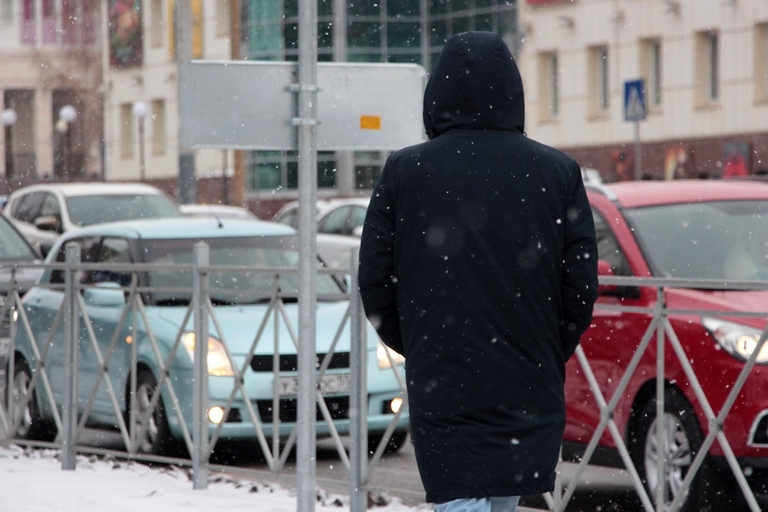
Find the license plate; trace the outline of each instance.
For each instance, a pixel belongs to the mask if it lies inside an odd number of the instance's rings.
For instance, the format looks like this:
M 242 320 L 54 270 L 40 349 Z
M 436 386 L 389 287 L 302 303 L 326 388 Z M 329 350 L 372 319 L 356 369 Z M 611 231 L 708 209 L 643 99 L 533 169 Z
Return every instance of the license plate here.
M 351 379 L 350 374 L 346 373 L 340 374 L 330 374 L 324 375 L 319 379 L 318 386 L 322 394 L 326 394 L 350 392 L 351 388 Z M 298 377 L 293 377 L 280 377 L 277 382 L 277 390 L 279 396 L 288 395 L 298 395 Z

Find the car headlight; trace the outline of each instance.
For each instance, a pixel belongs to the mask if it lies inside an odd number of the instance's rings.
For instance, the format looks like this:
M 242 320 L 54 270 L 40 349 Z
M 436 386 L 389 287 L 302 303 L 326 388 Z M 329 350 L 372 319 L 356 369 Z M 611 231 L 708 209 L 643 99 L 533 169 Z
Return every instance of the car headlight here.
M 212 337 L 208 337 L 208 347 L 207 362 L 208 374 L 212 376 L 234 376 L 234 371 L 221 341 Z M 190 358 L 194 363 L 195 336 L 195 332 L 185 332 L 182 338 L 182 342 Z
M 736 358 L 743 361 L 747 361 L 755 350 L 762 334 L 761 330 L 741 324 L 735 323 L 713 318 L 704 317 L 702 320 L 703 325 L 715 341 L 730 354 Z M 768 363 L 768 340 L 763 345 L 757 357 L 756 362 L 763 364 Z
M 406 362 L 404 357 L 383 344 L 382 342 L 379 342 L 377 349 L 378 369 L 387 369 L 392 367 L 392 363 L 397 366 L 403 365 Z M 389 361 L 391 356 L 391 362 Z

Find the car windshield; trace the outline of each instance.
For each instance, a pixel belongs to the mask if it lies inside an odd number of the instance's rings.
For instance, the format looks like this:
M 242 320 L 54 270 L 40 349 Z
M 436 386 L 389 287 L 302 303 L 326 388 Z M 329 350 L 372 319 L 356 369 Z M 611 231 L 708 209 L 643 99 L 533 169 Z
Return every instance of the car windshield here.
M 157 194 L 107 194 L 103 195 L 75 196 L 66 199 L 70 219 L 72 223 L 80 226 L 137 219 L 180 217 L 181 214 L 173 202 L 163 195 Z
M 0 261 L 31 261 L 37 258 L 37 256 L 26 242 L 13 228 L 8 221 L 3 218 L 0 221 Z
M 299 257 L 297 250 L 298 240 L 296 236 L 268 237 L 247 237 L 192 239 L 156 239 L 144 240 L 145 262 L 158 265 L 177 264 L 190 265 L 193 261 L 193 246 L 202 240 L 210 246 L 210 266 L 230 266 L 274 269 L 297 268 Z M 294 300 L 298 293 L 298 273 L 281 274 L 276 282 L 276 272 L 252 271 L 216 271 L 208 273 L 211 300 L 215 304 L 246 304 L 260 302 L 268 302 L 278 283 L 282 293 Z M 188 288 L 192 286 L 192 273 L 188 271 L 172 271 L 154 270 L 149 272 L 150 286 L 161 287 Z M 186 305 L 191 299 L 191 292 L 187 290 L 154 291 L 154 302 L 159 305 Z M 317 275 L 317 294 L 340 293 L 342 289 L 335 279 L 329 275 Z
M 728 201 L 670 205 L 628 209 L 623 212 L 635 232 L 639 243 L 648 260 L 654 275 L 681 278 L 700 278 L 734 280 L 753 280 L 768 281 L 768 201 Z

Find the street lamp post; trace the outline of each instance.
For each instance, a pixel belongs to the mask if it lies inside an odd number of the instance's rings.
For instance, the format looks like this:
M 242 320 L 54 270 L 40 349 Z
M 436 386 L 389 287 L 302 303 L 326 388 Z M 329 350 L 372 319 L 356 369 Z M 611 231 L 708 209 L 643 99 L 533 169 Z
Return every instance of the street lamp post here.
M 144 120 L 148 113 L 148 108 L 147 104 L 141 101 L 133 103 L 132 112 L 133 117 L 137 119 L 138 125 L 139 151 L 139 159 L 140 181 L 145 181 L 146 168 L 145 165 L 145 153 Z
M 69 126 L 77 120 L 77 110 L 72 105 L 64 105 L 59 111 L 59 118 L 56 124 L 56 129 L 61 135 L 65 137 L 65 141 L 64 150 L 65 154 L 64 163 L 64 171 L 63 173 L 67 181 L 71 181 L 72 167 L 71 130 Z
M 0 119 L 4 125 L 5 157 L 5 175 L 7 179 L 13 176 L 14 172 L 14 166 L 12 142 L 12 128 L 16 123 L 18 118 L 16 112 L 12 109 L 4 109 L 0 115 Z

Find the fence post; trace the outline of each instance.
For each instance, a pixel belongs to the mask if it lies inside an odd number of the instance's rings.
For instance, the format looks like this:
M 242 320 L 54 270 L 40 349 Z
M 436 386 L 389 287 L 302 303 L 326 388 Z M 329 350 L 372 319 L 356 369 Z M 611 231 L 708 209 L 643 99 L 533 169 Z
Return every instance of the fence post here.
M 62 425 L 62 470 L 75 470 L 75 457 L 74 446 L 78 408 L 77 385 L 77 351 L 79 335 L 79 329 L 77 300 L 79 291 L 79 267 L 81 260 L 81 249 L 78 243 L 67 243 L 66 248 L 65 286 L 64 305 L 64 371 Z
M 208 480 L 207 461 L 209 435 L 206 415 L 208 407 L 208 374 L 207 363 L 208 349 L 207 345 L 208 337 L 208 317 L 207 313 L 208 285 L 208 271 L 200 268 L 209 266 L 209 246 L 203 242 L 197 242 L 194 247 L 193 284 L 194 330 L 195 337 L 194 358 L 193 395 L 193 451 L 192 455 L 193 467 L 193 489 L 207 489 Z
M 655 491 L 656 507 L 657 511 L 664 511 L 665 482 L 664 476 L 667 463 L 666 456 L 667 437 L 665 415 L 665 346 L 664 331 L 667 317 L 665 311 L 666 306 L 664 300 L 664 288 L 660 286 L 657 289 L 656 314 L 660 317 L 657 329 L 656 407 L 657 447 L 657 487 Z
M 351 253 L 350 290 L 349 289 L 350 305 L 351 338 L 350 343 L 350 374 L 351 382 L 349 415 L 350 423 L 350 512 L 365 512 L 367 508 L 367 486 L 365 480 L 365 471 L 367 460 L 367 416 L 366 365 L 367 347 L 365 333 L 365 319 L 358 288 L 358 280 L 357 271 L 359 263 L 359 256 L 357 250 L 352 249 Z

